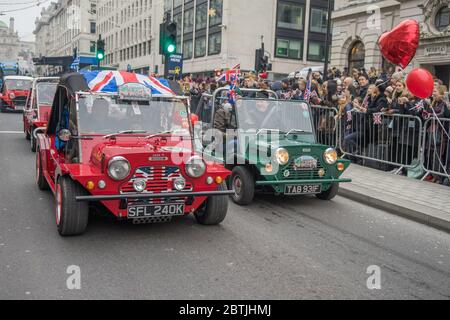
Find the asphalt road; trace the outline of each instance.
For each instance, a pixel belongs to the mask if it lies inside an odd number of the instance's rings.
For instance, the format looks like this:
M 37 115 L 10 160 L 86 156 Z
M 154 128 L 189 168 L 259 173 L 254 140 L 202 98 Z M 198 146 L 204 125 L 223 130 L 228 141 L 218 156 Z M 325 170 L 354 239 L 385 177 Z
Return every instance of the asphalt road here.
M 97 217 L 92 218 L 85 236 L 62 239 L 55 229 L 53 195 L 38 190 L 34 183 L 34 157 L 21 131 L 21 114 L 0 114 L 0 299 L 304 299 L 450 299 L 450 239 L 449 234 L 340 197 L 331 202 L 322 202 L 312 198 L 283 198 L 259 196 L 253 205 L 243 208 L 230 204 L 229 216 L 221 226 L 205 227 L 198 225 L 192 217 L 182 217 L 168 224 L 136 226 Z M 68 266 L 77 265 L 81 271 L 81 290 L 69 290 L 66 285 Z M 367 268 L 374 265 L 381 269 L 381 290 L 367 289 Z

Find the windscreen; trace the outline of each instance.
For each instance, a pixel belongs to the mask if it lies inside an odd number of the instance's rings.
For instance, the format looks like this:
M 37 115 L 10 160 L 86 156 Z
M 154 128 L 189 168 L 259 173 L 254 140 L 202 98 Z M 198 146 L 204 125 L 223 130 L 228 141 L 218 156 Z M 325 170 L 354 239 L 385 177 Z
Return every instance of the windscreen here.
M 87 95 L 78 95 L 78 128 L 80 134 L 113 134 L 127 131 L 131 132 L 151 134 L 161 133 L 165 132 L 180 135 L 190 135 L 190 123 L 188 117 L 187 101 L 171 98 L 166 99 L 161 98 L 149 101 L 125 101 L 113 96 Z
M 294 130 L 303 131 L 309 133 L 313 133 L 312 123 L 309 106 L 305 103 L 296 101 L 260 100 L 253 100 L 243 99 L 237 101 L 236 107 L 237 119 L 239 128 L 247 131 L 254 130 L 276 130 L 282 133 L 288 133 Z
M 32 82 L 31 81 L 31 80 L 17 80 L 9 79 L 4 81 L 7 89 L 10 90 L 20 90 L 27 91 L 31 89 Z
M 53 101 L 56 91 L 57 87 L 57 83 L 39 83 L 36 85 L 38 105 L 52 105 Z

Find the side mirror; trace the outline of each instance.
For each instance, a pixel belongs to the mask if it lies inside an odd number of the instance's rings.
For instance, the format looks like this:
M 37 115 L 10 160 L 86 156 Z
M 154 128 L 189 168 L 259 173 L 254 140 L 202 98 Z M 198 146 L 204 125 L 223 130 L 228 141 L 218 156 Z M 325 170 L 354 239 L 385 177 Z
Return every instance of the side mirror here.
M 72 136 L 71 131 L 67 129 L 63 129 L 59 131 L 58 136 L 59 140 L 65 142 L 67 142 L 71 140 Z

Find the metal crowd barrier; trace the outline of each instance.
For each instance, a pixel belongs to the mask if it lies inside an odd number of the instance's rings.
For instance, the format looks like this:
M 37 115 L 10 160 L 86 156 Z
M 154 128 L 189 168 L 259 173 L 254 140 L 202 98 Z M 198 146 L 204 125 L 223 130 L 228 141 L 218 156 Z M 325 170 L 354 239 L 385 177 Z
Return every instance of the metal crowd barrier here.
M 423 144 L 422 153 L 422 158 L 421 160 L 423 168 L 426 173 L 424 179 L 431 174 L 450 178 L 450 119 L 433 118 L 427 120 L 424 124 Z
M 312 117 L 314 125 L 316 137 L 318 143 L 338 148 L 339 142 L 339 133 L 338 120 L 337 116 L 338 114 L 338 110 L 334 108 L 330 107 L 312 105 L 311 108 Z
M 340 117 L 339 130 L 339 147 L 342 153 L 349 158 L 358 159 L 362 160 L 364 166 L 372 163 L 385 164 L 379 169 L 389 170 L 391 166 L 398 168 L 398 172 L 403 168 L 412 168 L 417 166 L 421 159 L 422 131 L 423 126 L 420 118 L 415 116 L 395 114 L 386 114 L 380 113 L 372 114 L 357 112 L 350 112 Z

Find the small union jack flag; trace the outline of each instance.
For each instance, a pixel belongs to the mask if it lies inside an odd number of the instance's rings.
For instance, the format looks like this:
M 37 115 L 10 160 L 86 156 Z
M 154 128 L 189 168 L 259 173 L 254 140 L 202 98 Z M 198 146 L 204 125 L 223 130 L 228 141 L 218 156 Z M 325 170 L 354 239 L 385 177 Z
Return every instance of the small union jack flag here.
M 382 113 L 377 113 L 373 115 L 373 121 L 375 125 L 381 125 L 382 123 Z
M 217 82 L 221 82 L 225 81 L 226 82 L 230 82 L 237 81 L 239 78 L 241 74 L 241 65 L 239 64 L 230 69 L 231 70 L 226 70 L 222 75 L 217 78 L 216 79 Z
M 307 102 L 309 102 L 311 98 L 312 94 L 311 90 L 312 88 L 312 69 L 310 69 L 307 78 L 307 83 L 306 88 L 304 94 L 304 100 Z
M 351 109 L 349 112 L 348 110 L 346 114 L 347 116 L 347 122 L 352 122 L 353 120 L 353 115 Z

